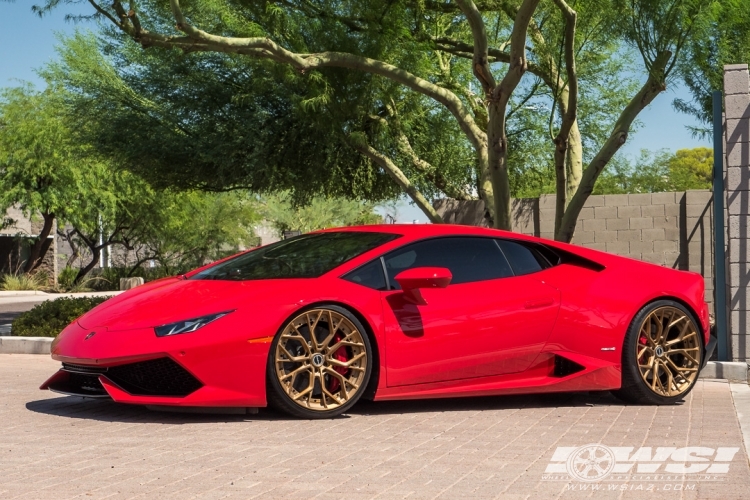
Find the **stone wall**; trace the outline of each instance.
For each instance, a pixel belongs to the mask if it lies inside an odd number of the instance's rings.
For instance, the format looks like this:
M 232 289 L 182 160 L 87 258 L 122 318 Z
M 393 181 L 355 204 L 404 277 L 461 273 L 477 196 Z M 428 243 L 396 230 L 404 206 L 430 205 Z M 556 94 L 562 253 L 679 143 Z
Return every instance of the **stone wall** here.
M 750 246 L 747 241 L 750 236 L 750 77 L 747 64 L 724 66 L 725 151 L 727 227 L 727 258 L 728 262 L 727 285 L 729 349 L 734 360 L 750 360 L 750 346 L 747 341 L 747 335 L 750 324 L 750 297 L 747 292 L 750 281 Z
M 713 304 L 712 194 L 708 189 L 682 192 L 590 196 L 580 214 L 572 243 L 677 269 L 694 271 L 704 275 L 707 303 Z M 544 195 L 537 199 L 516 199 L 512 201 L 511 213 L 514 231 L 549 239 L 553 239 L 556 195 Z M 438 200 L 434 206 L 447 222 L 474 225 L 484 225 L 484 204 L 480 201 L 459 202 L 455 200 Z

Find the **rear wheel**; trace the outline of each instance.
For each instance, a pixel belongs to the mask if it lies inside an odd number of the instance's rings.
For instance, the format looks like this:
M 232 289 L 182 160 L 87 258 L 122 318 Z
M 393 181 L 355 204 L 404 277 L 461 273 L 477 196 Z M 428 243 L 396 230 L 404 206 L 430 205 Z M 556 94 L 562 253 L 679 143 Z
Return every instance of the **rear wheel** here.
M 635 317 L 628 330 L 623 347 L 622 388 L 612 393 L 623 401 L 639 404 L 670 404 L 682 400 L 693 388 L 697 380 L 703 354 L 702 337 L 693 314 L 676 301 L 660 300 L 645 306 Z
M 365 390 L 371 373 L 371 362 L 373 358 L 370 343 L 364 328 L 360 321 L 346 309 L 333 305 L 324 305 L 303 311 L 282 327 L 272 343 L 268 365 L 268 400 L 271 405 L 294 416 L 305 418 L 329 418 L 342 414 L 353 406 Z

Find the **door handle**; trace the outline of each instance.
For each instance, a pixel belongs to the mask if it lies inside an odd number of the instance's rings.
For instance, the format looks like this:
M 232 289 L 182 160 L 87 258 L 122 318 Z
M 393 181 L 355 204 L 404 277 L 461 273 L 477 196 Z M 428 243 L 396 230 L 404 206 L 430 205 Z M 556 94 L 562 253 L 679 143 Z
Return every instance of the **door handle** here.
M 546 298 L 544 299 L 540 299 L 528 301 L 524 304 L 525 309 L 535 309 L 550 306 L 554 303 L 554 298 Z

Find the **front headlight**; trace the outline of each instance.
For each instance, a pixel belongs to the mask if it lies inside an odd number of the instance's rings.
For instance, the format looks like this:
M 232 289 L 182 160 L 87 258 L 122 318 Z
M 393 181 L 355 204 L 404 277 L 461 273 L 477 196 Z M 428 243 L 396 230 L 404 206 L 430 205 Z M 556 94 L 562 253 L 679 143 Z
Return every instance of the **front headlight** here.
M 220 318 L 229 314 L 234 311 L 227 311 L 214 314 L 164 325 L 153 328 L 157 337 L 161 337 L 193 332 Z

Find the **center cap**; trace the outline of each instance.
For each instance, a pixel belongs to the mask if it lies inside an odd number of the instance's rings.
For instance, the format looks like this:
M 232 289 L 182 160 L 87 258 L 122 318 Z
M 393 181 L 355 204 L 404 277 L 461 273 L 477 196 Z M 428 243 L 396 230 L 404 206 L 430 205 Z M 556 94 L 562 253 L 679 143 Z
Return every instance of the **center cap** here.
M 319 353 L 315 353 L 311 358 L 311 362 L 313 366 L 318 367 L 322 366 L 324 363 L 324 359 L 325 359 L 323 355 Z
M 664 353 L 664 350 L 662 346 L 657 346 L 655 349 L 655 353 L 657 357 L 662 357 Z

